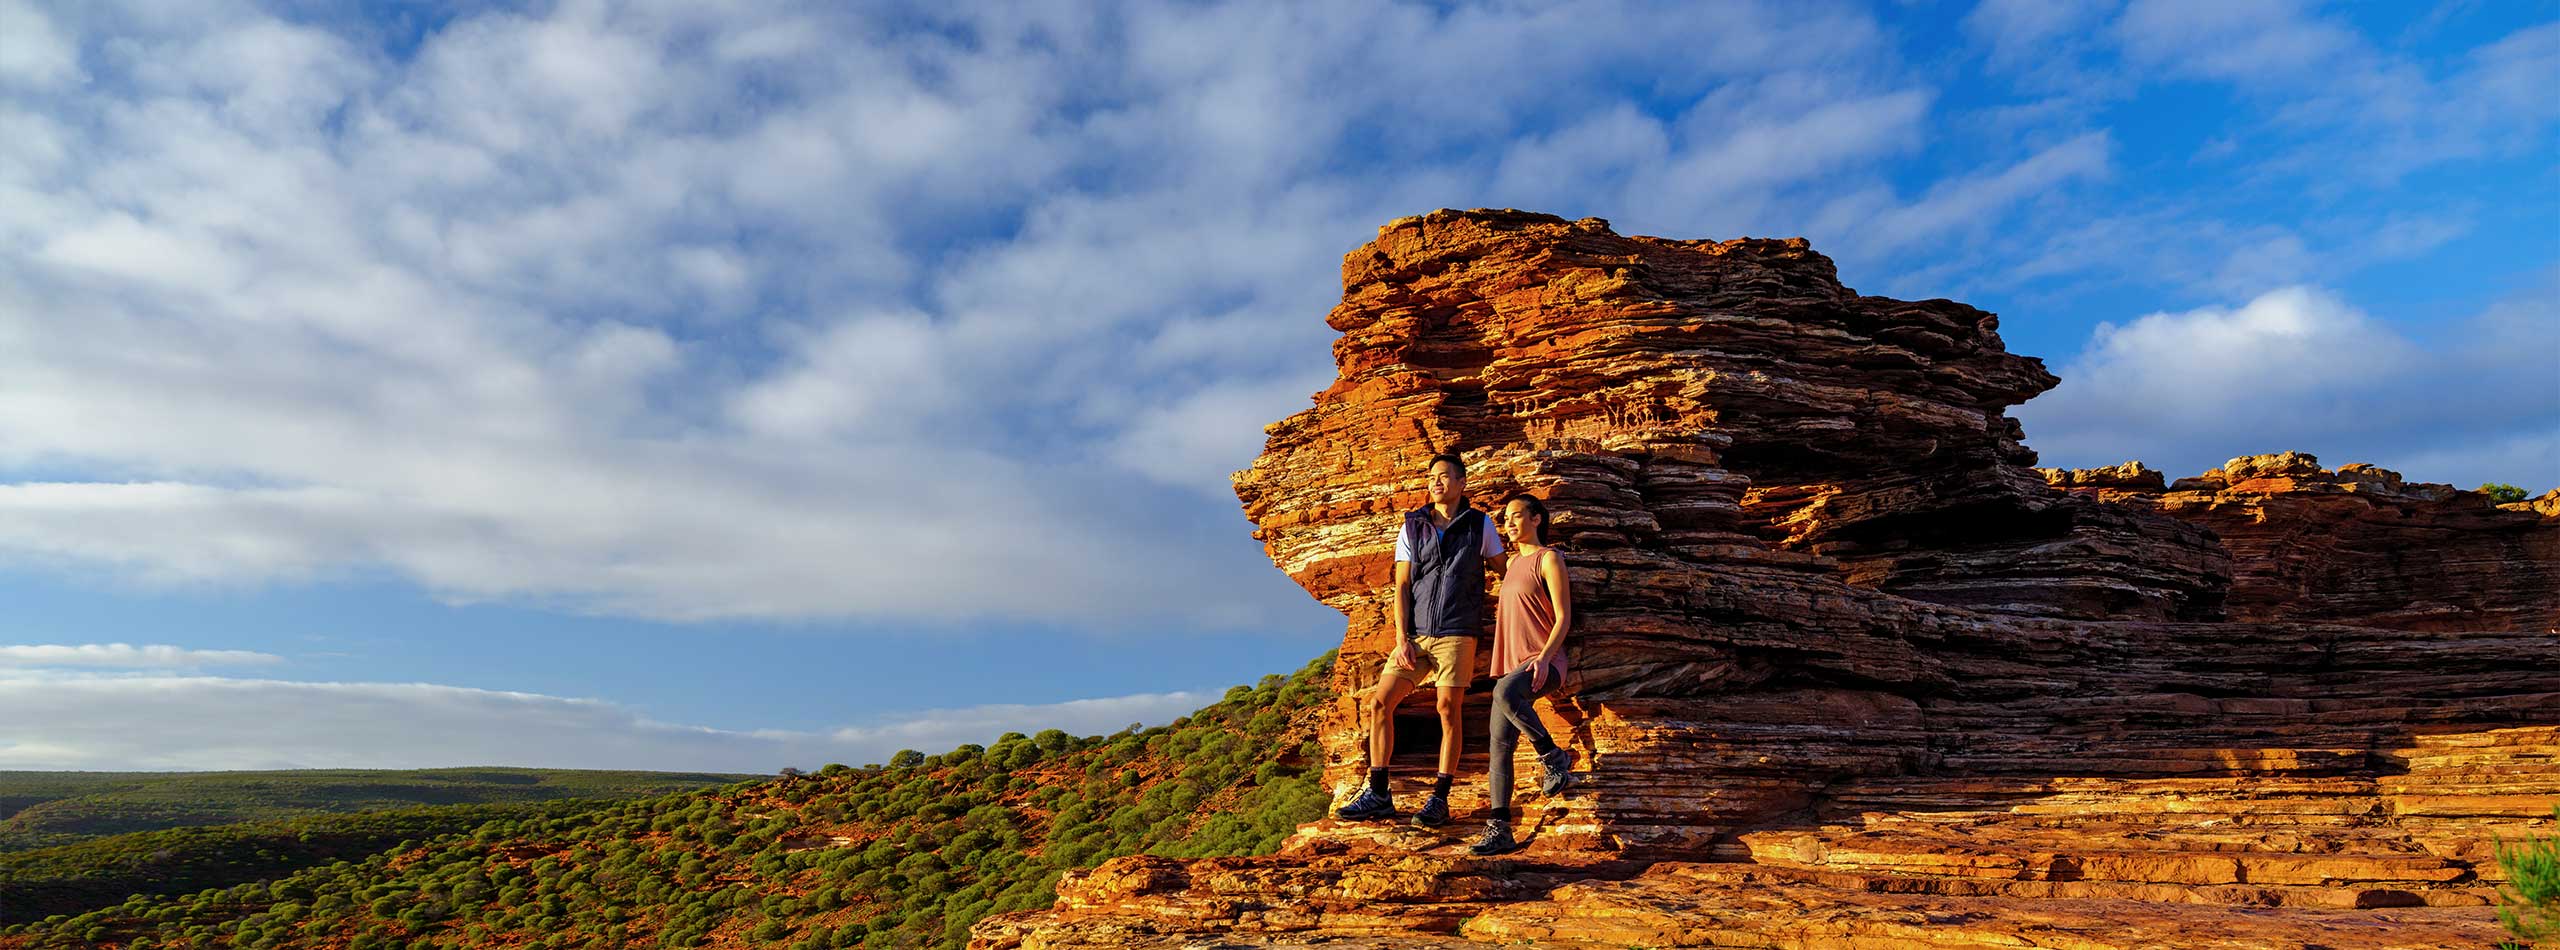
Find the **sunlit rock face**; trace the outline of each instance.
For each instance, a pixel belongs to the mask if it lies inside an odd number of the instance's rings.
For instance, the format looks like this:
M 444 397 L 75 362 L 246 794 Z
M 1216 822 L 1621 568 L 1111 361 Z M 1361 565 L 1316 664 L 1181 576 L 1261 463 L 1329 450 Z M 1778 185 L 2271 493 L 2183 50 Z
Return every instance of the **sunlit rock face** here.
M 2443 484 L 2407 481 L 2399 473 L 2367 464 L 2350 464 L 2328 471 L 2309 453 L 2288 452 L 2234 458 L 2220 468 L 2170 484 L 2135 461 L 2109 469 L 2043 470 L 2050 483 L 2130 507 L 2161 512 L 2214 532 L 2239 565 L 2226 605 L 2233 619 L 2326 621 L 2417 630 L 2553 630 L 2560 627 L 2560 506 L 2524 502 L 2501 506 L 2485 495 Z
M 1951 301 L 1908 302 L 1855 294 L 1803 240 L 1676 241 L 1615 235 L 1603 222 L 1512 212 L 1446 212 L 1395 222 L 1344 261 L 1344 301 L 1328 316 L 1341 375 L 1310 409 L 1270 427 L 1267 451 L 1235 482 L 1276 564 L 1349 619 L 1337 683 L 1347 697 L 1368 684 L 1392 642 L 1391 540 L 1401 511 L 1420 503 L 1427 459 L 1454 450 L 1469 460 L 1471 494 L 1488 506 L 1515 488 L 1536 492 L 1555 508 L 1555 537 L 1572 555 L 1579 616 L 1570 728 L 1596 754 L 1628 767 L 1614 802 L 1574 831 L 1607 845 L 1688 844 L 1732 821 L 1803 804 L 1803 785 L 1853 759 L 1860 770 L 1900 772 L 1927 750 L 1881 729 L 1810 742 L 1800 763 L 1774 762 L 1760 781 L 1730 781 L 1711 802 L 1690 802 L 1685 777 L 1716 754 L 1680 702 L 1713 695 L 1712 718 L 1781 722 L 1801 712 L 1916 729 L 1917 697 L 1993 678 L 2008 647 L 1976 629 L 2001 617 L 2182 619 L 2215 616 L 2230 569 L 2208 534 L 2177 521 L 2048 487 L 2004 409 L 2056 384 L 2036 360 L 2004 352 L 1993 315 Z M 1358 702 L 1346 700 L 1329 735 L 1339 782 L 1361 769 Z M 1673 784 L 1647 790 L 1641 773 Z
M 2209 538 L 2174 523 L 2097 505 L 2045 486 L 2005 409 L 2056 385 L 2039 361 L 2004 351 L 1993 315 L 1947 300 L 1911 302 L 1855 294 L 1803 240 L 1676 241 L 1615 235 L 1604 222 L 1511 212 L 1443 212 L 1394 222 L 1344 260 L 1345 299 L 1330 315 L 1340 376 L 1311 409 L 1271 426 L 1269 448 L 1235 483 L 1275 560 L 1319 598 L 1353 613 L 1355 631 L 1377 606 L 1395 510 L 1420 502 L 1421 466 L 1436 451 L 1464 451 L 1479 470 L 1473 493 L 1489 501 L 1513 486 L 1555 490 L 1574 546 L 1595 553 L 1628 550 L 1694 564 L 1811 569 L 1835 579 L 1920 600 L 2030 615 L 2213 620 L 2228 570 Z
M 1440 212 L 1393 222 L 1345 259 L 1335 384 L 1280 423 L 1235 488 L 1276 566 L 1347 618 L 1324 737 L 1328 780 L 1347 790 L 1365 769 L 1363 691 L 1390 647 L 1391 550 L 1399 513 L 1422 503 L 1427 458 L 1461 452 L 1479 506 L 1521 489 L 1547 499 L 1575 587 L 1574 678 L 1540 709 L 1588 776 L 1572 795 L 1523 801 L 1524 852 L 1494 860 L 1463 853 L 1483 802 L 1484 677 L 1472 689 L 1454 825 L 1443 831 L 1319 820 L 1275 857 L 1194 862 L 1128 859 L 1061 881 L 1058 910 L 990 919 L 978 932 L 984 947 L 1177 946 L 1201 933 L 1263 947 L 1356 934 L 1390 947 L 1529 940 L 1551 946 L 1985 946 L 2052 930 L 2128 948 L 2203 930 L 2237 935 L 2229 946 L 2296 946 L 2339 925 L 2470 944 L 2492 932 L 2490 836 L 2550 825 L 2560 774 L 2560 642 L 2525 628 L 2418 630 L 2300 623 L 2281 611 L 2228 618 L 2235 577 L 2255 577 L 2261 549 L 2220 543 L 2214 525 L 2134 494 L 2167 492 L 2154 474 L 2041 473 L 2007 409 L 2057 383 L 2036 360 L 2004 351 L 1994 316 L 1959 303 L 1859 296 L 1802 240 L 1683 241 L 1615 235 L 1604 223 L 1509 211 Z M 1409 809 L 1428 778 L 1437 725 L 1420 690 L 1399 713 L 1397 795 Z

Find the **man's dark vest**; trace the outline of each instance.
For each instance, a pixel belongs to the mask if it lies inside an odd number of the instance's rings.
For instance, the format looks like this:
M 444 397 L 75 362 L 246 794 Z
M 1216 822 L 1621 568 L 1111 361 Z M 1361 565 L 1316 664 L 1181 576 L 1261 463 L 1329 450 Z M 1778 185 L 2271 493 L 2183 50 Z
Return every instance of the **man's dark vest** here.
M 1412 630 L 1416 636 L 1475 636 L 1481 632 L 1485 585 L 1481 548 L 1487 519 L 1473 507 L 1462 509 L 1444 530 L 1435 531 L 1428 506 L 1407 513 L 1403 529 L 1411 556 Z

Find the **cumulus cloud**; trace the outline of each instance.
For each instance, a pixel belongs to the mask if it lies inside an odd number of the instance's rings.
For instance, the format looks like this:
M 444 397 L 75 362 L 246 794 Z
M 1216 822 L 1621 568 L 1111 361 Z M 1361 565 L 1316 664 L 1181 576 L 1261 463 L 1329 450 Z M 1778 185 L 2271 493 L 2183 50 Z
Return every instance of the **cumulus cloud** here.
M 541 12 L 466 9 L 397 44 L 367 27 L 235 3 L 161 16 L 106 3 L 41 11 L 9 4 L 0 144 L 0 467 L 48 474 L 0 486 L 0 564 L 156 585 L 303 582 L 389 570 L 455 602 L 498 600 L 654 618 L 1030 618 L 1079 626 L 1260 624 L 1310 606 L 1238 527 L 1223 481 L 1328 374 L 1323 323 L 1340 255 L 1383 220 L 1542 179 L 1582 154 L 1488 165 L 1475 149 L 1550 132 L 1560 148 L 1631 155 L 1587 204 L 1641 203 L 1670 234 L 1708 233 L 1779 191 L 1878 176 L 1878 163 L 1912 148 L 1933 96 L 1873 62 L 1887 38 L 1858 11 L 1600 2 L 1540 11 L 1407 4 L 1013 5 L 756 12 L 637 0 L 562 4 Z M 1644 97 L 1688 104 L 1656 117 L 1633 105 Z
M 1160 725 L 1217 700 L 1206 692 L 1154 693 L 1036 705 L 1006 704 L 929 711 L 826 730 L 728 730 L 657 722 L 629 708 L 600 701 L 432 684 L 310 682 L 197 675 L 115 674 L 12 669 L 0 658 L 0 770 L 154 770 L 330 768 L 421 768 L 472 765 L 770 773 L 788 765 L 810 770 L 831 762 L 881 763 L 902 747 L 937 753 L 966 742 L 987 743 L 1003 732 L 1059 728 L 1078 735 L 1106 734 L 1134 722 Z
M 191 649 L 168 645 L 134 645 L 122 643 L 104 644 L 50 645 L 0 645 L 0 667 L 74 667 L 177 668 L 222 665 L 254 665 L 281 662 L 282 658 L 276 655 L 252 651 Z
M 2497 303 L 2433 344 L 2411 339 L 2327 289 L 2289 285 L 2233 306 L 2149 314 L 2125 324 L 2100 324 L 2081 353 L 2058 370 L 2063 384 L 2015 411 L 2046 465 L 2085 467 L 2135 458 L 2175 475 L 2199 472 L 2232 456 L 2290 450 L 2309 451 L 2330 465 L 2371 461 L 2415 479 L 2470 486 L 2494 480 L 2542 488 L 2560 481 L 2560 384 L 2549 373 L 2552 331 L 2560 326 L 2560 285 L 2545 284 Z
M 502 601 L 653 618 L 1033 619 L 1077 628 L 1260 625 L 1313 608 L 1242 532 L 1223 481 L 1325 375 L 1338 259 L 1383 220 L 1440 206 L 1515 205 L 1611 217 L 1625 230 L 1684 236 L 1807 233 L 1857 274 L 1939 296 L 1937 278 L 2025 245 L 2024 275 L 2128 266 L 2120 247 L 2196 246 L 2201 267 L 2141 267 L 2235 286 L 2314 280 L 2320 244 L 2237 228 L 2226 241 L 2161 242 L 2157 232 L 2203 233 L 2186 215 L 2084 214 L 2071 199 L 2114 175 L 2118 138 L 2066 123 L 1976 146 L 1917 180 L 1892 164 L 1943 139 L 1948 99 L 1865 11 L 1802 4 L 1591 2 L 1543 7 L 1327 3 L 871 5 L 793 12 L 647 0 L 561 3 L 533 13 L 466 6 L 412 36 L 249 3 L 29 5 L 0 3 L 0 471 L 44 473 L 0 484 L 0 566 L 150 584 L 259 584 L 390 573 L 452 601 Z M 2551 42 L 2528 30 L 2464 60 L 2479 91 L 2458 112 L 2527 102 Z M 2002 51 L 2089 33 L 2088 17 L 1998 3 L 1967 27 Z M 2268 81 L 2232 61 L 2217 50 L 2193 74 L 2230 82 Z M 2369 54 L 2303 40 L 2270 61 Z M 2113 35 L 2148 57 L 2149 6 Z M 2246 242 L 2267 253 L 2231 263 L 2219 251 Z
M 2268 292 L 2236 308 L 2207 307 L 2181 313 L 2154 313 L 2124 325 L 2100 324 L 2080 359 L 2071 364 L 2088 389 L 2105 389 L 2129 406 L 2181 428 L 2227 412 L 2234 397 L 2284 399 L 2329 392 L 2356 380 L 2388 377 L 2412 361 L 2412 346 L 2333 294 L 2312 287 L 2292 286 Z M 2333 425 L 2352 420 L 2331 419 L 2322 424 Z
M 73 78 L 77 73 L 77 50 L 43 11 L 21 0 L 0 1 L 0 85 L 13 84 L 37 87 L 51 86 Z
M 1140 409 L 1114 448 L 1126 466 L 1168 483 L 1185 484 L 1210 496 L 1232 496 L 1227 474 L 1248 467 L 1263 445 L 1263 426 L 1306 408 L 1312 394 L 1330 384 L 1330 373 L 1256 384 L 1216 384 L 1176 403 Z

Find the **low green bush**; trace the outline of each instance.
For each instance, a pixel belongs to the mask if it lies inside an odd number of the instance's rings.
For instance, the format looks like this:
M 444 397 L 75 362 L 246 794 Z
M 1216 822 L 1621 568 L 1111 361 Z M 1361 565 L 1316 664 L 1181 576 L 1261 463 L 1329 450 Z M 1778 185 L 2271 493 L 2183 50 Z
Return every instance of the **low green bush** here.
M 2560 936 L 2560 835 L 2527 838 L 2516 842 L 2498 841 L 2495 847 L 2496 860 L 2508 882 L 2498 890 L 2498 917 L 2519 943 L 2509 943 L 2508 947 L 2535 946 Z M 2560 819 L 2560 805 L 2553 809 L 2554 819 Z

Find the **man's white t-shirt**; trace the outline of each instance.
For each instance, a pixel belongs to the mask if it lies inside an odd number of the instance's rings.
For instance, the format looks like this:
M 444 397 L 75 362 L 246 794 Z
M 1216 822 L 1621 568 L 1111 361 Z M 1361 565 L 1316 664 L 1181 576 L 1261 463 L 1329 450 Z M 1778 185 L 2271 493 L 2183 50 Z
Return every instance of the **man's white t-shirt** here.
M 1481 543 L 1479 553 L 1484 558 L 1493 558 L 1503 553 L 1504 549 L 1499 533 L 1494 531 L 1490 518 L 1486 516 L 1484 525 L 1480 533 Z M 1411 541 L 1400 520 L 1395 546 L 1393 560 L 1397 562 L 1408 562 L 1412 560 Z M 1446 525 L 1438 529 L 1440 534 L 1445 534 Z

